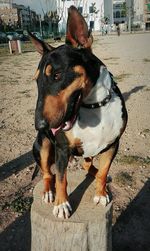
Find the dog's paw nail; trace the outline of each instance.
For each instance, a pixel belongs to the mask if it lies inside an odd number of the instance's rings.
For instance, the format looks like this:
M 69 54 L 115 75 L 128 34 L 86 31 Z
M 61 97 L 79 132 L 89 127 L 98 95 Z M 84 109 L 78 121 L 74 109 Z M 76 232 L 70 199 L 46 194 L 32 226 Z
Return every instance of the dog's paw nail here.
M 54 197 L 52 191 L 47 191 L 49 192 L 45 192 L 42 198 L 42 200 L 46 203 L 52 203 L 54 199 Z
M 99 196 L 94 196 L 93 200 L 94 202 L 94 204 L 98 204 L 99 202 Z
M 70 213 L 72 210 L 72 209 L 68 201 L 65 202 L 57 206 L 54 206 L 53 213 L 54 216 L 62 219 L 68 219 L 70 217 Z
M 105 196 L 100 196 L 100 203 L 105 207 L 109 204 L 110 200 L 109 201 L 109 196 L 107 195 Z
M 108 195 L 104 196 L 95 196 L 93 200 L 95 204 L 98 204 L 99 203 L 105 207 L 109 204 L 110 200 Z

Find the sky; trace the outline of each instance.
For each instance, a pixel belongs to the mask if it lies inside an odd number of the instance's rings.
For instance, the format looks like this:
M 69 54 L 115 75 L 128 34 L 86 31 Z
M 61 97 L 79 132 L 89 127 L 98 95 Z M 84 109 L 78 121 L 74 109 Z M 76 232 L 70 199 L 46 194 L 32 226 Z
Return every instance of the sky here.
M 43 14 L 42 11 L 42 7 L 45 13 L 48 9 L 52 9 L 55 8 L 55 1 L 53 0 L 12 0 L 13 3 L 22 4 L 26 6 L 30 6 L 31 8 L 32 9 L 36 11 L 37 13 L 42 14 Z

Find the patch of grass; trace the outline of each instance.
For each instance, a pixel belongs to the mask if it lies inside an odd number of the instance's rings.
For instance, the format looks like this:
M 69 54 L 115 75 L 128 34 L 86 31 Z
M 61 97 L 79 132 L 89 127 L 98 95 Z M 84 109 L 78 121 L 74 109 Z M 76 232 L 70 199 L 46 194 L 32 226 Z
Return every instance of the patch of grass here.
M 132 74 L 127 73 L 123 73 L 117 76 L 115 76 L 113 77 L 116 82 L 120 82 L 124 80 L 125 78 L 130 76 Z
M 30 98 L 32 96 L 29 94 L 25 94 L 25 95 L 26 98 Z
M 25 212 L 30 210 L 33 200 L 33 198 L 31 197 L 24 197 L 20 196 L 18 197 L 12 201 L 10 202 L 6 202 L 2 205 L 0 207 L 0 211 L 2 211 L 6 208 L 9 208 L 14 212 L 21 214 L 25 213 Z
M 0 58 L 1 56 L 5 56 L 8 55 L 6 56 L 10 55 L 8 46 L 3 46 L 5 47 L 0 47 Z
M 28 114 L 33 115 L 35 113 L 35 109 L 31 109 L 27 110 Z
M 13 211 L 19 213 L 23 213 L 29 210 L 30 210 L 32 202 L 33 202 L 33 199 L 30 197 L 25 198 L 21 197 L 16 198 L 14 201 L 13 200 L 9 206 Z
M 143 91 L 147 91 L 145 92 L 150 91 L 150 88 L 148 87 L 143 89 L 145 90 Z
M 116 60 L 120 58 L 118 57 L 111 57 L 107 58 L 102 59 L 104 60 Z
M 132 186 L 135 181 L 134 181 L 132 176 L 126 172 L 124 172 L 122 171 L 118 173 L 114 180 L 115 180 L 116 183 L 121 186 L 123 185 L 124 186 L 125 185 Z
M 136 164 L 143 165 L 150 164 L 150 158 L 148 156 L 145 158 L 139 156 L 133 155 L 128 155 L 130 156 L 126 155 L 119 155 L 118 158 L 116 158 L 117 161 L 123 164 L 127 164 L 129 165 Z
M 146 58 L 144 58 L 143 61 L 147 63 L 148 62 L 150 62 L 150 59 Z
M 119 65 L 119 63 L 115 62 L 109 62 L 109 65 Z
M 150 134 L 150 129 L 147 128 L 143 130 L 142 133 L 146 134 Z
M 20 91 L 17 93 L 22 94 L 26 94 L 30 92 L 30 90 L 22 90 L 24 91 Z

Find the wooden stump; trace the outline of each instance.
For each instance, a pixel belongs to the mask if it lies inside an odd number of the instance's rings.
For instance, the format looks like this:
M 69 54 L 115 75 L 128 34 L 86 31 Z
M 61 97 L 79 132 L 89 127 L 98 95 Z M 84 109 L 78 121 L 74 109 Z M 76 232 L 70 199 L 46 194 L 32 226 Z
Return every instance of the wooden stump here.
M 20 40 L 10 40 L 9 42 L 9 46 L 10 54 L 17 53 L 21 53 L 22 52 L 21 49 L 21 44 Z
M 73 210 L 71 217 L 67 220 L 61 220 L 54 217 L 52 213 L 53 205 L 48 205 L 42 202 L 41 196 L 42 196 L 43 183 L 42 181 L 37 184 L 34 190 L 34 201 L 32 205 L 31 212 L 32 243 L 31 251 L 111 251 L 111 242 L 112 208 L 112 202 L 105 208 L 100 205 L 94 205 L 93 200 L 95 188 L 95 181 L 92 177 L 88 175 L 86 177 L 86 172 L 78 170 L 76 171 L 68 172 L 68 188 L 69 200 Z

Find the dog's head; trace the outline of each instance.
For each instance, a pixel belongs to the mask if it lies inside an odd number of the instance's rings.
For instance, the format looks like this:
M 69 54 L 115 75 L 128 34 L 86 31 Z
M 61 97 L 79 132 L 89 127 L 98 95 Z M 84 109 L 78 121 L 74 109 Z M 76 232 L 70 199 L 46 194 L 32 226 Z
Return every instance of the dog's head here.
M 91 34 L 89 33 L 87 25 L 84 19 L 75 7 L 71 6 L 69 9 L 67 25 L 66 42 L 65 44 L 55 48 L 40 40 L 30 34 L 33 43 L 38 51 L 42 56 L 35 77 L 37 81 L 38 91 L 38 97 L 35 115 L 35 125 L 37 130 L 48 128 L 62 128 L 66 130 L 70 129 L 75 119 L 83 98 L 88 94 L 92 87 L 96 82 L 99 75 L 100 61 L 93 55 L 91 50 L 92 38 Z

